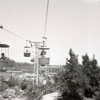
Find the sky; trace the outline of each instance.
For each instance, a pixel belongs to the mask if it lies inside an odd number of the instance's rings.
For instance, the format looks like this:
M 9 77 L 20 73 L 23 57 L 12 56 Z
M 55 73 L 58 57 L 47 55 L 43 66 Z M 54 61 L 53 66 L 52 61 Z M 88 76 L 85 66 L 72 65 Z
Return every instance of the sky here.
M 95 57 L 98 61 L 99 66 L 100 64 L 100 38 L 99 40 L 100 34 L 100 1 L 98 0 L 49 0 L 48 18 L 47 21 L 47 29 L 46 33 L 47 39 L 47 45 L 50 49 L 50 64 L 61 65 L 66 64 L 66 58 L 68 58 L 68 52 L 71 47 L 75 53 L 79 55 L 79 58 L 81 62 L 81 56 L 86 54 L 87 52 L 91 59 L 92 59 L 94 53 Z M 3 25 L 4 28 L 28 40 L 35 41 L 42 41 L 42 37 L 44 33 L 45 19 L 46 12 L 47 0 L 0 0 L 0 25 Z M 10 45 L 9 53 L 9 57 L 14 60 L 20 62 L 30 62 L 30 58 L 26 58 L 23 56 L 24 48 L 25 44 L 26 44 L 25 40 L 24 40 L 13 35 L 3 30 L 0 30 L 0 42 L 2 43 L 6 43 Z

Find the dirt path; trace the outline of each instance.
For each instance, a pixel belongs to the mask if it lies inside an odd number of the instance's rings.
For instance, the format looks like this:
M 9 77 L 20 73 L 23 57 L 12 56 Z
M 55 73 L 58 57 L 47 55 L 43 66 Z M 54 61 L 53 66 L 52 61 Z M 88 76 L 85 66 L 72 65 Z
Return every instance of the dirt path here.
M 55 92 L 53 93 L 47 94 L 43 96 L 41 100 L 53 100 L 57 98 L 58 94 L 59 93 Z

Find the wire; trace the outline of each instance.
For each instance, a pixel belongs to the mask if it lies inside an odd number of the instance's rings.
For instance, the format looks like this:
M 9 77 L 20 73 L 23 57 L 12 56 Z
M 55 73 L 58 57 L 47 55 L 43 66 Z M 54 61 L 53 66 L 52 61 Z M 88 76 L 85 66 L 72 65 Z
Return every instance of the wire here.
M 27 23 L 26 20 L 23 15 L 22 12 L 21 12 L 22 10 L 20 9 L 20 6 L 18 5 L 17 1 L 15 1 L 16 5 L 19 11 L 19 13 L 21 18 L 20 20 L 21 20 L 21 22 L 19 21 L 19 18 L 18 17 L 17 18 L 11 6 L 9 6 L 9 4 L 7 2 L 5 2 L 5 0 L 1 0 L 3 4 L 5 5 L 6 8 L 7 8 L 7 10 L 12 14 L 12 16 L 18 24 L 21 24 L 24 23 L 25 27 L 27 27 L 27 28 L 24 28 L 24 31 L 25 29 L 29 28 Z M 0 26 L 0 28 L 2 29 L 2 26 Z M 29 12 L 27 11 L 27 12 Z M 30 19 L 30 18 L 29 18 Z M 19 22 L 20 22 L 20 23 Z M 26 22 L 26 23 L 25 22 Z M 30 29 L 29 29 L 30 30 Z
M 25 5 L 25 7 L 27 11 L 26 12 L 28 13 L 26 13 L 29 17 L 27 21 L 27 22 L 29 25 L 29 29 L 32 34 L 32 28 L 34 28 L 30 26 L 33 26 L 29 24 L 33 22 L 31 15 L 30 8 L 29 10 L 29 5 L 30 1 L 26 2 L 28 1 L 26 0 Z
M 19 23 L 19 20 L 17 16 L 16 18 L 16 15 L 13 10 L 11 6 L 8 6 L 10 5 L 6 2 L 4 1 L 6 0 L 1 0 L 1 1 L 3 4 L 11 14 L 13 18 L 14 18 L 18 25 L 22 23 Z M 16 11 L 15 10 L 15 12 L 16 12 Z
M 29 25 L 26 18 L 25 19 L 25 15 L 23 15 L 24 10 L 23 12 L 23 6 L 19 6 L 21 5 L 19 4 L 23 5 L 22 4 L 21 2 L 20 4 L 15 0 L 16 5 L 20 15 L 22 20 L 20 20 L 24 23 L 24 27 L 26 27 L 25 30 L 27 29 L 27 32 L 31 31 L 30 30 Z
M 48 14 L 49 4 L 49 0 L 47 2 L 46 15 L 45 24 L 44 33 L 44 37 L 46 37 L 47 24 Z
M 4 26 L 0 26 L 0 28 L 9 33 L 25 41 L 27 40 L 21 36 L 14 33 L 4 28 L 2 27 Z
M 45 21 L 44 34 L 43 39 L 46 40 L 47 39 L 46 36 L 47 24 L 48 14 L 49 4 L 49 0 L 47 0 L 46 15 Z M 4 26 L 0 26 L 0 28 L 15 36 L 21 39 L 26 41 L 28 39 L 23 38 L 23 37 L 16 34 L 4 28 L 2 27 Z M 23 17 L 23 21 L 24 19 L 24 18 L 22 14 L 23 13 L 19 13 L 21 14 L 21 17 Z M 20 8 L 18 4 L 17 2 L 18 9 L 19 8 Z M 19 10 L 20 12 L 22 11 L 20 10 Z M 24 22 L 25 22 L 26 21 L 24 21 Z M 27 26 L 28 26 L 28 25 L 27 24 Z

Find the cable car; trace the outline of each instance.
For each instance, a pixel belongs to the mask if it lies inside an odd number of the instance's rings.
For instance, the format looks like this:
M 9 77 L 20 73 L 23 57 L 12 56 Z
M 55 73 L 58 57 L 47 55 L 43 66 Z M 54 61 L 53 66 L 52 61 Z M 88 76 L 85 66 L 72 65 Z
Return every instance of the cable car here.
M 30 57 L 31 56 L 30 47 L 26 46 L 24 48 L 24 57 Z
M 30 45 L 29 47 L 28 42 L 30 41 L 26 40 L 26 46 L 24 46 L 24 57 L 30 57 L 31 56 Z
M 39 60 L 39 64 L 42 66 L 46 66 L 44 65 L 49 64 L 50 60 L 49 54 L 49 50 L 50 48 L 41 47 L 40 49 L 39 47 L 40 55 Z
M 8 60 L 7 53 L 8 53 L 8 57 L 9 56 L 9 48 L 10 46 L 6 44 L 0 44 L 1 53 L 0 60 L 0 71 L 6 71 L 7 69 Z M 8 52 L 7 52 L 7 51 L 8 51 Z
M 33 59 L 32 57 L 31 62 L 34 62 L 34 58 Z

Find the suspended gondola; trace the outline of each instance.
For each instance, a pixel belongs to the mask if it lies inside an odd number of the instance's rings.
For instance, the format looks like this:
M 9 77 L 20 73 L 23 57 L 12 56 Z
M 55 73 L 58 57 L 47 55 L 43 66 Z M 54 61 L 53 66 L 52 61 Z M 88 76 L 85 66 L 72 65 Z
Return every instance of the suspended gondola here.
M 24 46 L 24 57 L 30 57 L 31 53 L 30 51 L 30 47 L 26 46 Z
M 9 47 L 11 47 L 7 44 L 0 44 L 0 50 L 1 48 L 0 53 L 1 53 L 0 60 L 0 71 L 6 71 L 7 69 L 8 62 L 9 54 Z
M 26 46 L 24 46 L 24 57 L 30 57 L 31 55 L 31 53 L 30 48 L 32 47 L 28 46 L 28 41 L 26 41 Z
M 43 38 L 42 36 L 43 40 L 42 42 L 32 42 L 30 43 L 31 42 L 27 40 L 26 42 L 26 46 L 24 48 L 24 57 L 30 57 L 31 55 L 31 50 L 30 52 L 31 47 L 27 45 L 29 44 L 28 43 L 31 45 L 32 43 L 35 44 L 31 46 L 36 46 L 35 47 L 35 51 L 36 49 L 35 53 L 35 57 L 32 57 L 31 62 L 34 62 L 39 64 L 39 66 L 44 66 L 50 63 L 50 61 L 49 52 L 50 48 L 47 48 L 46 43 L 47 37 L 46 36 L 47 22 L 48 12 L 49 4 L 49 0 L 47 0 L 47 4 L 46 13 L 45 24 Z M 43 45 L 42 46 L 38 45 L 42 43 Z
M 41 47 L 40 49 L 39 47 L 40 55 L 39 59 L 38 62 L 39 60 L 39 65 L 43 66 L 48 65 L 50 61 L 49 52 L 50 48 L 45 47 Z

